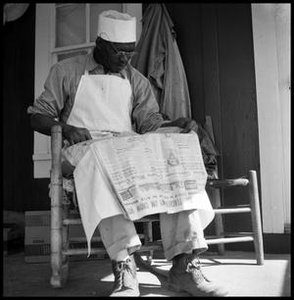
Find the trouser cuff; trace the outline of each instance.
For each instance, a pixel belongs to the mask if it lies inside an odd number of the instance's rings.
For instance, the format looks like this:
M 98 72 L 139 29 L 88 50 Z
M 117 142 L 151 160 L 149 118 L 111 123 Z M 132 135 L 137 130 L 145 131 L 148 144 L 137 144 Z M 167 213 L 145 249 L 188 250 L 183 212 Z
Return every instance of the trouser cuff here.
M 196 240 L 181 242 L 177 244 L 170 249 L 165 251 L 165 256 L 168 261 L 172 260 L 174 257 L 180 254 L 185 253 L 191 252 L 199 254 L 206 251 L 208 248 L 207 244 L 205 240 L 206 239 L 198 239 Z
M 107 252 L 111 260 L 116 260 L 116 261 L 122 256 L 123 256 L 126 250 L 128 251 L 128 255 L 139 249 L 142 245 L 138 235 L 135 235 L 130 237 L 126 237 L 116 242 L 107 248 L 106 249 Z

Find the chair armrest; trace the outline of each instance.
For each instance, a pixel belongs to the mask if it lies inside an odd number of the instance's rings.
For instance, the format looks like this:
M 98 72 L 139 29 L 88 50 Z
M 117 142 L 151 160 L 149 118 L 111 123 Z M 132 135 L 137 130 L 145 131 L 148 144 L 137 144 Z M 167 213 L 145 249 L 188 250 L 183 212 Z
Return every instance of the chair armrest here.
M 52 166 L 52 171 L 59 172 L 60 172 L 61 175 L 61 159 L 62 139 L 62 129 L 61 125 L 53 125 L 51 129 L 51 146 Z
M 62 127 L 59 125 L 54 125 L 51 129 L 51 165 L 50 180 L 51 178 L 50 187 L 51 201 L 51 205 L 55 206 L 60 206 L 62 202 L 62 179 L 63 181 L 62 174 L 61 160 L 62 138 Z
M 218 179 L 208 179 L 206 185 L 207 188 L 221 188 L 233 186 L 246 186 L 249 182 L 249 180 L 245 178 L 238 178 L 236 179 L 222 179 L 224 180 Z

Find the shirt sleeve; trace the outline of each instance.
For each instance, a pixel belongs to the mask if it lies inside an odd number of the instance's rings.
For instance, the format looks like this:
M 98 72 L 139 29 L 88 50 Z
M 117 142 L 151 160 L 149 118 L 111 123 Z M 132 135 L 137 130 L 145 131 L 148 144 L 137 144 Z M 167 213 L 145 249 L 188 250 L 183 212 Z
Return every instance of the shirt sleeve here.
M 33 105 L 28 107 L 27 112 L 29 114 L 33 114 L 37 113 L 42 114 L 49 116 L 53 118 L 59 118 L 61 111 L 63 108 L 68 94 L 65 87 L 65 72 L 59 64 L 54 64 L 51 68 L 48 76 L 45 82 L 44 86 L 44 90 L 39 97 L 35 100 Z
M 160 127 L 163 121 L 163 117 L 159 111 L 159 106 L 156 99 L 150 83 L 148 79 L 141 74 L 140 72 L 133 68 L 134 72 L 131 82 L 133 89 L 133 103 L 132 120 L 135 127 L 135 131 L 142 134 L 150 131 L 154 131 Z

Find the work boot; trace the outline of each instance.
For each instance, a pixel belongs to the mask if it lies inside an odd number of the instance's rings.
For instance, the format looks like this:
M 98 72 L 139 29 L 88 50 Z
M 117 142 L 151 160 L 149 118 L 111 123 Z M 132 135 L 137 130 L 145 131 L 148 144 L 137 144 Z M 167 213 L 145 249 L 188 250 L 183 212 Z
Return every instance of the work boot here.
M 114 288 L 110 296 L 111 297 L 124 297 L 133 296 L 137 297 L 140 296 L 139 288 L 139 284 L 137 279 L 136 266 L 133 255 L 132 255 L 125 261 L 112 261 L 112 266 L 113 272 L 115 277 Z
M 203 274 L 201 270 L 200 262 L 198 257 L 192 254 L 181 254 L 176 257 L 173 261 L 173 265 L 169 272 L 169 289 L 177 292 L 182 291 L 189 293 L 192 296 L 201 297 L 222 297 L 227 295 L 226 291 L 220 287 L 217 286 L 208 280 Z

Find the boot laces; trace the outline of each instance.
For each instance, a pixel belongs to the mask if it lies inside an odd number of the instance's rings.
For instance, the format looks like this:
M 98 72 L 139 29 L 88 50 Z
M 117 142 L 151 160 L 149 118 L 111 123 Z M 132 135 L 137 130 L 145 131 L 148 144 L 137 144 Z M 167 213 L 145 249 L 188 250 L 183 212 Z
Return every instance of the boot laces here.
M 187 263 L 186 272 L 191 273 L 192 273 L 194 278 L 198 281 L 200 282 L 204 280 L 207 281 L 209 281 L 202 272 L 201 265 L 199 258 L 198 257 L 191 260 L 187 260 Z
M 135 275 L 131 267 L 131 263 L 132 263 L 130 259 L 127 259 L 129 260 L 116 262 L 114 264 L 115 285 L 115 289 L 118 290 L 122 289 L 122 287 L 126 285 L 128 286 L 128 280 L 129 276 L 126 275 L 132 275 L 130 276 L 135 277 Z

